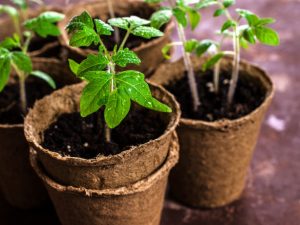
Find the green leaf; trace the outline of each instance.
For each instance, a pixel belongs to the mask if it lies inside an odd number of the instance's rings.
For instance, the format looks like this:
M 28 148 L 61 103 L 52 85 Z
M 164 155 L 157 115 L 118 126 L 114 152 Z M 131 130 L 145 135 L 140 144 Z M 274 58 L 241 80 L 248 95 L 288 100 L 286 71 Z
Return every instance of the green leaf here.
M 192 30 L 195 30 L 199 24 L 201 20 L 201 16 L 200 13 L 193 9 L 189 8 L 187 12 L 188 12 L 189 19 L 191 26 Z
M 17 38 L 17 36 L 13 37 L 7 37 L 4 41 L 0 43 L 0 47 L 7 48 L 5 49 L 12 50 L 18 48 L 20 48 L 20 39 Z
M 224 14 L 225 14 L 225 10 L 223 9 L 217 9 L 214 13 L 214 15 L 212 16 L 216 17 L 220 16 Z
M 56 85 L 55 82 L 51 76 L 41 71 L 32 71 L 30 74 L 43 80 L 47 82 L 51 88 L 52 87 L 54 89 L 56 89 Z
M 221 32 L 223 32 L 227 30 L 232 27 L 235 27 L 237 25 L 236 22 L 235 22 L 231 20 L 227 20 L 223 25 L 221 29 Z
M 96 30 L 99 35 L 111 35 L 114 30 L 110 25 L 106 23 L 101 20 L 97 19 L 94 19 L 95 24 L 96 26 Z
M 72 72 L 76 75 L 78 75 L 78 71 L 79 65 L 78 63 L 71 59 L 68 59 L 69 65 L 70 68 Z
M 259 20 L 255 25 L 256 26 L 263 26 L 271 24 L 276 22 L 276 20 L 272 18 L 263 18 Z
M 270 28 L 264 27 L 256 27 L 254 30 L 254 32 L 258 40 L 263 44 L 273 46 L 277 46 L 281 43 L 280 42 L 279 36 L 276 31 Z
M 165 0 L 145 0 L 145 2 L 150 3 L 154 3 L 155 4 L 163 2 Z
M 66 30 L 71 34 L 70 45 L 76 47 L 87 47 L 94 43 L 94 44 L 98 44 L 99 42 L 99 37 L 95 30 L 94 29 L 94 25 L 92 17 L 85 11 L 83 13 L 78 16 L 74 17 L 67 26 Z
M 210 40 L 204 40 L 200 42 L 197 46 L 195 51 L 197 56 L 201 56 L 202 55 L 206 52 L 207 52 L 209 48 L 213 45 L 215 45 L 215 42 L 214 42 Z
M 109 62 L 107 58 L 103 55 L 101 54 L 95 55 L 89 54 L 86 59 L 81 62 L 78 68 L 77 72 L 78 76 L 83 77 L 85 77 L 85 73 L 87 72 L 94 71 L 100 71 L 107 67 L 107 65 Z
M 129 29 L 129 22 L 123 18 L 111 18 L 113 19 L 109 19 L 108 22 L 111 26 L 113 26 L 127 30 Z
M 240 44 L 242 48 L 247 49 L 249 48 L 248 42 L 242 37 L 240 37 Z
M 4 57 L 6 58 L 0 56 L 0 69 L 1 67 L 0 72 L 0 93 L 3 90 L 7 83 L 8 82 L 11 69 L 10 61 L 8 57 Z
M 172 48 L 172 44 L 169 44 L 165 45 L 162 49 L 162 53 L 165 59 L 169 60 L 170 59 L 171 59 L 170 51 Z
M 85 117 L 95 112 L 101 108 L 101 107 L 107 103 L 109 97 L 111 84 L 112 74 L 105 72 L 101 71 L 97 71 L 95 72 L 89 72 L 85 75 L 90 78 L 89 79 L 90 82 L 87 85 L 83 90 L 80 102 L 80 112 L 82 117 Z
M 118 53 L 112 57 L 113 61 L 118 65 L 122 67 L 126 67 L 128 63 L 129 64 L 134 64 L 138 65 L 142 62 L 141 61 L 135 53 L 127 48 L 124 49 L 119 51 L 118 52 Z
M 190 53 L 194 51 L 198 44 L 198 41 L 194 39 L 190 39 L 192 40 L 188 40 L 185 44 L 184 42 L 184 47 L 185 51 Z
M 119 87 L 123 88 L 131 99 L 140 105 L 146 108 L 153 110 L 164 112 L 170 112 L 172 111 L 169 107 L 162 103 L 160 103 L 155 99 L 152 96 L 149 86 L 146 82 L 143 74 L 139 72 L 130 70 L 131 71 L 125 71 L 118 74 L 116 78 L 118 87 Z
M 252 28 L 247 28 L 249 29 L 245 29 L 242 34 L 242 37 L 249 42 L 249 43 L 254 44 L 256 43 L 255 36 L 254 32 L 253 32 Z
M 127 115 L 129 112 L 131 104 L 130 98 L 122 88 L 117 88 L 119 89 L 114 90 L 110 95 L 107 103 L 105 109 L 104 114 L 105 120 L 109 128 L 113 129 L 114 128 L 118 126 Z
M 196 4 L 195 7 L 196 9 L 200 9 L 208 7 L 214 5 L 218 4 L 218 0 L 201 0 L 203 1 L 198 1 L 200 2 Z
M 160 29 L 162 26 L 170 21 L 172 17 L 172 11 L 168 9 L 163 9 L 165 10 L 161 10 L 154 13 L 153 14 L 151 17 L 151 26 L 157 29 Z
M 19 16 L 18 12 L 14 7 L 7 5 L 1 5 L 0 3 L 0 14 L 2 13 L 6 13 L 10 16 L 14 18 L 18 18 Z
M 11 52 L 11 58 L 12 62 L 18 69 L 18 70 L 22 71 L 26 73 L 31 73 L 32 69 L 32 63 L 30 57 L 22 52 Z
M 185 11 L 184 12 L 181 8 L 177 7 L 173 9 L 173 14 L 175 17 L 178 23 L 182 25 L 184 27 L 188 26 L 187 25 L 187 20 L 186 16 Z
M 132 29 L 143 26 L 148 25 L 152 22 L 148 20 L 145 20 L 145 19 L 135 16 L 132 16 L 128 17 L 124 17 L 123 19 L 127 20 L 129 24 L 131 29 Z
M 136 36 L 142 37 L 148 39 L 155 37 L 160 37 L 164 35 L 164 33 L 159 30 L 152 27 L 141 26 L 136 28 L 131 32 L 131 33 Z
M 45 12 L 41 14 L 37 17 L 26 21 L 24 25 L 27 29 L 31 30 L 36 33 L 40 36 L 44 38 L 48 36 L 59 36 L 61 33 L 59 29 L 55 23 L 59 22 L 60 21 L 64 18 L 64 15 L 56 12 L 52 12 L 48 11 L 50 12 Z
M 236 9 L 236 12 L 242 17 L 246 19 L 249 25 L 250 26 L 254 26 L 259 22 L 260 18 L 256 15 L 248 10 L 238 9 Z
M 98 44 L 99 42 L 99 37 L 96 32 L 92 29 L 86 27 L 72 34 L 69 45 L 76 47 L 87 47 L 94 43 L 94 44 Z
M 235 0 L 225 0 L 223 1 L 223 5 L 226 9 L 227 8 L 233 5 L 234 3 L 235 5 Z
M 214 66 L 224 55 L 224 53 L 221 53 L 217 54 L 211 58 L 205 63 L 202 65 L 202 69 L 205 71 Z

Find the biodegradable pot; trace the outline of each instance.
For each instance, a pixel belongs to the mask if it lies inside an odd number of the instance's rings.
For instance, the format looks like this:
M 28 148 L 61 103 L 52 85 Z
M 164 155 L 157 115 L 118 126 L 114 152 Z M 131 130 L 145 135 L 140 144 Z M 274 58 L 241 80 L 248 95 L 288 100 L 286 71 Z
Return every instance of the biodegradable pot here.
M 171 191 L 175 198 L 182 202 L 195 207 L 207 207 L 209 208 L 222 206 L 232 202 L 240 197 L 245 185 L 246 176 L 256 143 L 264 116 L 272 100 L 274 93 L 274 88 L 272 82 L 265 72 L 259 68 L 246 62 L 241 62 L 241 71 L 245 71 L 248 75 L 259 79 L 266 92 L 266 97 L 262 104 L 249 114 L 238 119 L 234 120 L 225 119 L 220 121 L 212 122 L 208 122 L 183 118 L 180 121 L 180 125 L 177 130 L 180 142 L 181 152 L 179 163 L 171 174 Z M 167 85 L 172 81 L 181 79 L 184 74 L 184 65 L 182 60 L 174 63 L 162 65 L 153 76 L 151 80 L 160 84 Z M 224 58 L 221 63 L 222 70 L 231 70 L 232 66 L 232 62 L 230 58 Z M 194 69 L 199 71 L 205 59 L 193 58 Z
M 63 185 L 78 187 L 84 187 L 88 189 L 98 189 L 115 188 L 131 184 L 143 179 L 151 174 L 162 165 L 167 156 L 172 136 L 179 122 L 180 114 L 179 106 L 174 97 L 161 87 L 152 84 L 151 86 L 154 96 L 167 104 L 173 109 L 173 113 L 161 113 L 160 115 L 167 125 L 165 132 L 159 137 L 144 144 L 138 146 L 134 146 L 127 150 L 119 154 L 107 157 L 101 156 L 90 160 L 74 157 L 64 157 L 57 153 L 44 148 L 41 145 L 43 138 L 44 131 L 61 115 L 67 113 L 79 112 L 79 107 L 80 97 L 82 90 L 86 84 L 84 82 L 80 84 L 66 87 L 37 102 L 32 110 L 28 114 L 25 120 L 25 135 L 30 145 L 38 154 L 39 160 L 51 178 Z
M 29 147 L 24 135 L 24 128 L 23 124 L 15 124 L 11 125 L 5 124 L 0 124 L 0 144 L 1 142 L 0 151 L 0 188 L 5 198 L 12 206 L 24 209 L 36 208 L 43 205 L 48 199 L 48 197 L 45 189 L 35 174 L 30 165 L 29 160 Z M 72 84 L 77 81 L 74 77 L 67 73 L 68 69 L 57 60 L 53 59 L 39 58 L 32 58 L 34 70 L 40 70 L 49 73 L 58 84 L 63 85 Z
M 174 25 L 173 22 L 169 22 L 166 26 L 164 31 L 165 35 L 163 37 L 157 38 L 147 42 L 142 43 L 141 45 L 132 49 L 140 58 L 142 62 L 140 66 L 130 66 L 130 69 L 135 69 L 140 71 L 146 74 L 146 76 L 150 75 L 156 69 L 159 64 L 165 60 L 161 51 L 164 46 L 169 43 Z M 98 52 L 94 50 L 88 49 L 76 48 L 69 46 L 69 36 L 65 29 L 66 26 L 73 17 L 82 13 L 83 9 L 87 11 L 95 18 L 97 17 L 105 21 L 109 18 L 109 13 L 107 1 L 102 1 L 96 2 L 84 3 L 76 4 L 71 7 L 65 12 L 66 16 L 64 20 L 59 23 L 59 26 L 63 34 L 59 38 L 62 45 L 67 47 L 74 56 L 78 55 L 82 57 L 82 59 L 87 57 L 88 54 L 97 54 Z M 145 2 L 138 0 L 127 0 L 123 1 L 114 2 L 113 0 L 113 5 L 116 15 L 121 16 L 128 16 L 135 12 L 143 10 L 146 11 L 154 12 L 160 7 L 157 5 L 152 5 L 152 6 Z
M 31 162 L 33 167 L 44 183 L 54 204 L 57 213 L 61 221 L 62 225 L 81 225 L 85 224 L 94 225 L 159 225 L 162 211 L 168 175 L 172 167 L 178 162 L 179 150 L 177 135 L 173 135 L 173 137 L 166 160 L 153 174 L 130 185 L 124 186 L 117 188 L 112 188 L 101 190 L 95 190 L 87 189 L 83 187 L 79 188 L 61 185 L 49 177 L 39 162 L 36 154 L 33 150 L 31 153 Z
M 1 145 L 0 150 L 0 188 L 4 197 L 12 206 L 24 209 L 28 209 L 41 206 L 48 198 L 46 191 L 42 184 L 32 169 L 29 162 L 29 147 L 24 136 L 23 124 L 9 125 L 0 124 L 0 141 Z

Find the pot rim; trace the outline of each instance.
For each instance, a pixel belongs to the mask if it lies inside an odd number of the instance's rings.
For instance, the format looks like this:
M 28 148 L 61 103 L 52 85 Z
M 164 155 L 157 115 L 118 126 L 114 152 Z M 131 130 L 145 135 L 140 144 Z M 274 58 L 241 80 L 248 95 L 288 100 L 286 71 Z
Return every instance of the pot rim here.
M 141 144 L 140 145 L 132 146 L 128 149 L 116 155 L 104 156 L 99 156 L 95 158 L 91 159 L 86 159 L 78 157 L 63 156 L 60 154 L 42 147 L 42 145 L 38 143 L 32 132 L 34 129 L 30 121 L 33 114 L 35 108 L 38 104 L 46 101 L 54 95 L 57 94 L 66 89 L 71 89 L 75 87 L 79 87 L 85 85 L 85 82 L 68 86 L 64 88 L 54 92 L 50 95 L 36 102 L 34 107 L 28 113 L 25 119 L 24 126 L 24 133 L 26 138 L 29 145 L 41 152 L 42 154 L 46 155 L 51 158 L 56 160 L 70 165 L 85 166 L 90 166 L 109 165 L 119 163 L 121 163 L 134 154 L 138 155 L 148 150 L 147 146 L 155 144 L 169 135 L 173 133 L 176 129 L 179 123 L 181 115 L 181 111 L 179 105 L 174 96 L 161 86 L 147 81 L 151 86 L 159 90 L 169 99 L 173 112 L 170 120 L 163 134 L 157 138 Z M 143 149 L 140 152 L 135 150 L 137 148 Z
M 132 184 L 126 186 L 115 188 L 110 188 L 101 190 L 93 189 L 87 189 L 83 187 L 78 188 L 71 186 L 65 186 L 58 183 L 49 177 L 46 173 L 41 167 L 41 163 L 38 162 L 38 156 L 36 151 L 32 149 L 30 151 L 30 162 L 33 168 L 37 174 L 48 186 L 57 191 L 66 193 L 82 195 L 88 197 L 118 196 L 130 195 L 146 191 L 148 189 L 156 182 L 169 173 L 172 168 L 176 165 L 179 159 L 179 149 L 178 138 L 176 132 L 174 132 L 170 147 L 169 148 L 169 152 L 164 164 L 159 167 L 156 171 L 147 177 Z
M 180 126 L 184 126 L 192 128 L 222 129 L 226 129 L 228 128 L 240 126 L 242 124 L 246 121 L 250 120 L 259 112 L 261 108 L 266 107 L 270 103 L 273 98 L 275 94 L 275 86 L 273 82 L 265 70 L 264 70 L 257 65 L 246 60 L 241 60 L 240 65 L 248 65 L 259 73 L 261 79 L 265 81 L 261 83 L 267 88 L 265 100 L 257 107 L 248 114 L 236 119 L 223 119 L 210 122 L 208 121 L 200 120 L 185 118 L 180 118 Z M 181 58 L 175 62 L 162 64 L 160 67 L 161 68 L 167 65 L 182 64 L 183 66 L 183 59 Z M 222 59 L 230 60 L 233 57 L 227 56 Z M 263 83 L 268 83 L 270 87 L 268 87 Z M 193 61 L 197 60 L 194 56 Z M 159 69 L 156 71 L 158 72 L 161 70 Z M 206 57 L 200 57 L 203 58 L 208 58 Z
M 88 54 L 93 54 L 97 53 L 97 51 L 89 49 L 84 49 L 73 47 L 68 44 L 70 39 L 68 34 L 65 29 L 65 25 L 68 24 L 64 21 L 71 19 L 66 17 L 66 18 L 58 23 L 58 25 L 62 33 L 58 38 L 61 45 L 77 53 L 82 56 L 86 56 Z M 147 42 L 144 42 L 140 45 L 131 49 L 132 51 L 137 52 L 150 48 L 152 46 L 156 45 L 167 37 L 171 35 L 175 25 L 173 20 L 170 20 L 167 24 L 163 36 L 159 37 Z M 79 3 L 69 7 L 65 13 L 66 14 L 72 10 L 79 7 L 84 8 L 84 6 L 89 5 L 102 4 L 106 4 L 103 2 L 98 2 L 92 1 L 94 2 Z M 127 0 L 128 3 L 139 3 L 141 4 L 145 3 L 143 1 L 135 0 Z M 150 8 L 154 8 L 154 6 L 148 5 Z

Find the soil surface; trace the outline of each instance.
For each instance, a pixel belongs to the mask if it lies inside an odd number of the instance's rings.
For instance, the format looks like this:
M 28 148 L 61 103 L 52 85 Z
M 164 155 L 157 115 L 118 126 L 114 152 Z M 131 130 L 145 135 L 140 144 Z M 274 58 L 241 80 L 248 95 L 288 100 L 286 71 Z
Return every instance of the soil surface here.
M 202 72 L 197 72 L 195 76 L 197 83 L 198 91 L 201 101 L 201 105 L 196 112 L 193 110 L 193 106 L 191 94 L 188 82 L 187 73 L 182 79 L 168 85 L 167 89 L 174 94 L 181 105 L 183 116 L 185 118 L 196 119 L 208 121 L 214 121 L 224 119 L 237 119 L 250 113 L 260 105 L 265 100 L 266 90 L 261 85 L 259 80 L 242 73 L 240 75 L 237 88 L 235 95 L 233 104 L 228 107 L 227 100 L 227 95 L 229 87 L 230 73 L 222 71 L 220 75 L 220 80 L 219 93 L 215 93 L 213 89 L 213 71 L 210 70 L 204 73 Z
M 54 37 L 50 36 L 46 38 L 36 37 L 34 37 L 31 42 L 28 49 L 28 52 L 31 52 L 39 50 L 45 46 L 46 45 L 50 43 L 52 43 L 58 41 L 57 37 Z
M 103 112 L 93 114 L 86 118 L 82 118 L 79 113 L 65 114 L 61 115 L 56 122 L 52 124 L 44 134 L 44 141 L 42 145 L 49 150 L 54 150 L 64 156 L 80 157 L 87 159 L 95 158 L 99 155 L 103 155 L 105 156 L 118 154 L 132 146 L 142 144 L 157 138 L 163 134 L 166 128 L 166 124 L 162 120 L 159 115 L 159 113 L 144 109 L 137 110 L 131 110 L 127 118 L 116 128 L 112 130 L 111 137 L 111 142 L 105 142 L 105 126 L 103 122 Z
M 14 84 L 9 85 L 8 84 L 0 94 L 0 124 L 22 124 L 24 120 L 24 114 L 21 109 L 20 104 L 19 83 L 15 82 Z M 53 90 L 46 82 L 40 79 L 31 76 L 27 79 L 26 83 L 27 99 L 28 108 L 31 108 L 36 100 L 40 99 L 45 96 L 51 93 Z M 59 89 L 59 84 L 58 87 Z

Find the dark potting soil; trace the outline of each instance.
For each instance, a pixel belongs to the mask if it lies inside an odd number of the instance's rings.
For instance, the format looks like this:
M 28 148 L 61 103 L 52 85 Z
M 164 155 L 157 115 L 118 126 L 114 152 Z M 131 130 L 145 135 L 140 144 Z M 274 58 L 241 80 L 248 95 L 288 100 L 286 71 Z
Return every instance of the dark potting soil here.
M 46 38 L 36 37 L 34 37 L 31 42 L 28 49 L 28 52 L 31 52 L 39 50 L 45 46 L 46 45 L 50 43 L 54 42 L 58 40 L 57 37 L 52 37 L 50 36 Z
M 19 85 L 18 81 L 13 84 L 9 85 L 8 84 L 0 94 L 0 124 L 22 124 L 24 120 L 24 115 L 21 109 L 20 102 Z M 34 104 L 35 101 L 51 93 L 54 90 L 44 81 L 35 77 L 29 77 L 26 82 L 27 100 L 28 108 L 31 108 Z M 60 86 L 57 84 L 58 88 Z
M 220 82 L 219 93 L 215 94 L 212 89 L 213 83 L 213 71 L 199 72 L 195 75 L 197 83 L 198 91 L 201 101 L 201 105 L 197 111 L 193 111 L 192 99 L 187 77 L 187 73 L 182 79 L 170 84 L 166 87 L 170 92 L 174 94 L 181 105 L 182 113 L 183 118 L 187 118 L 208 121 L 215 121 L 223 119 L 237 119 L 250 113 L 262 104 L 266 96 L 266 91 L 262 86 L 259 80 L 241 72 L 240 75 L 233 103 L 231 107 L 228 107 L 227 100 L 227 95 L 229 87 L 230 73 L 222 71 L 220 75 Z
M 121 125 L 111 131 L 111 142 L 106 142 L 104 132 L 105 126 L 103 122 L 103 113 L 101 112 L 96 113 L 86 118 L 82 118 L 79 113 L 65 114 L 61 115 L 56 122 L 51 125 L 44 133 L 44 142 L 41 144 L 46 148 L 52 150 L 64 156 L 78 157 L 87 159 L 91 159 L 101 155 L 105 156 L 118 154 L 130 148 L 130 146 L 134 146 L 145 143 L 149 141 L 157 138 L 162 135 L 165 130 L 167 125 L 161 118 L 159 113 L 144 109 L 139 109 L 137 110 L 131 110 L 127 117 L 121 124 Z

